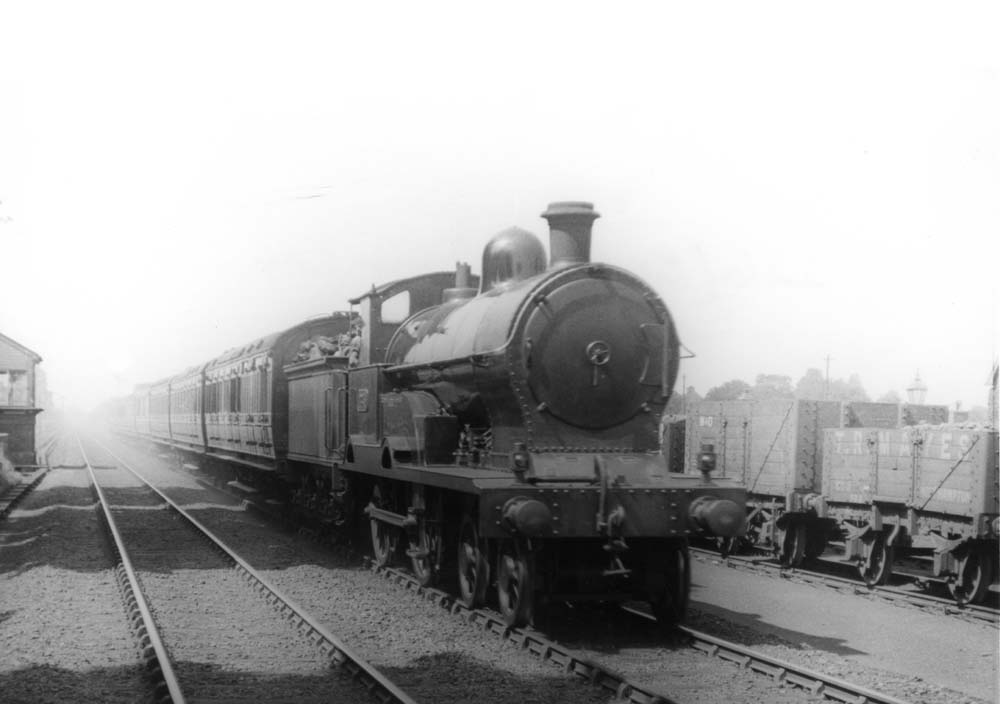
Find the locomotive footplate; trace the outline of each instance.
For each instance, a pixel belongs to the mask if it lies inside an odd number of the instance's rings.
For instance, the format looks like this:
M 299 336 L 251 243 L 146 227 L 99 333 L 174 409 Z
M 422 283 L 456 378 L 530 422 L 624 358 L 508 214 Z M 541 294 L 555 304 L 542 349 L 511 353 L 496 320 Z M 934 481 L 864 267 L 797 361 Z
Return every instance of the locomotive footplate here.
M 547 467 L 533 455 L 533 473 L 517 475 L 508 471 L 449 466 L 420 466 L 396 464 L 392 468 L 366 472 L 385 479 L 450 490 L 476 498 L 480 536 L 484 538 L 507 538 L 519 535 L 534 538 L 600 538 L 611 542 L 633 538 L 685 538 L 693 536 L 730 537 L 741 535 L 745 529 L 744 489 L 726 479 L 712 480 L 686 475 L 667 475 L 654 455 L 610 456 L 584 455 L 545 459 L 559 470 L 546 473 Z M 375 517 L 395 525 L 400 519 L 380 515 Z M 580 465 L 590 466 L 588 481 L 580 481 L 586 475 Z
M 496 486 L 494 481 L 477 482 L 481 534 L 485 537 L 496 538 L 523 535 L 539 538 L 604 538 L 612 547 L 618 541 L 634 538 L 684 538 L 696 535 L 731 537 L 743 531 L 742 491 L 737 488 L 661 488 L 627 487 L 603 489 L 599 486 L 577 484 L 552 486 L 535 484 Z

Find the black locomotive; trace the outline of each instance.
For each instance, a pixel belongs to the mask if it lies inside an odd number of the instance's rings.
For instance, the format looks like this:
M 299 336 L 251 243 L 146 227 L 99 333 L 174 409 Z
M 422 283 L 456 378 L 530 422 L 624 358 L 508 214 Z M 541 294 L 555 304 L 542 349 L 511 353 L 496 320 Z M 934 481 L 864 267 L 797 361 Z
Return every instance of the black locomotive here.
M 647 599 L 662 622 L 675 623 L 685 616 L 690 579 L 687 541 L 694 534 L 732 537 L 744 531 L 745 490 L 737 484 L 711 478 L 711 456 L 704 459 L 700 477 L 671 473 L 659 449 L 659 422 L 679 367 L 679 341 L 668 308 L 650 287 L 625 270 L 589 261 L 591 227 L 598 215 L 587 202 L 553 203 L 543 215 L 550 224 L 550 260 L 537 236 L 513 227 L 494 236 L 484 251 L 481 278 L 459 263 L 456 273 L 433 273 L 385 284 L 351 300 L 351 311 L 309 321 L 231 352 L 180 375 L 138 390 L 119 414 L 119 427 L 197 454 L 201 462 L 227 468 L 238 487 L 290 486 L 294 502 L 336 526 L 366 525 L 376 562 L 384 564 L 406 553 L 417 576 L 427 585 L 454 571 L 462 601 L 471 606 L 482 604 L 493 584 L 503 616 L 512 626 L 529 622 L 539 601 Z

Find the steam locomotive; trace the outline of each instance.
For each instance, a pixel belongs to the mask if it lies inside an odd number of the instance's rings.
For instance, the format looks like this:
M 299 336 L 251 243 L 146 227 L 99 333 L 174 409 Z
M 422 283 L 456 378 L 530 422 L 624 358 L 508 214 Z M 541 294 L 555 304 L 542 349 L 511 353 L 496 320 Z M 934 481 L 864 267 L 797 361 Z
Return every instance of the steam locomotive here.
M 348 531 L 352 526 L 369 535 L 375 562 L 383 565 L 405 556 L 424 585 L 453 574 L 461 600 L 471 607 L 482 605 L 494 586 L 499 609 L 510 626 L 531 622 L 537 603 L 584 600 L 646 600 L 663 624 L 684 619 L 690 583 L 688 538 L 695 535 L 734 537 L 744 530 L 746 490 L 729 480 L 712 479 L 713 456 L 702 457 L 700 476 L 671 473 L 659 449 L 659 421 L 679 368 L 679 341 L 672 318 L 658 294 L 628 271 L 589 261 L 591 230 L 597 214 L 590 203 L 561 201 L 542 213 L 550 225 L 550 260 L 536 235 L 514 227 L 498 233 L 485 247 L 480 278 L 461 262 L 455 272 L 430 273 L 376 287 L 351 301 L 351 310 L 312 320 L 234 350 L 179 375 L 139 389 L 118 408 L 117 428 L 196 455 L 199 463 L 229 474 L 233 485 L 248 491 L 284 488 L 289 501 Z

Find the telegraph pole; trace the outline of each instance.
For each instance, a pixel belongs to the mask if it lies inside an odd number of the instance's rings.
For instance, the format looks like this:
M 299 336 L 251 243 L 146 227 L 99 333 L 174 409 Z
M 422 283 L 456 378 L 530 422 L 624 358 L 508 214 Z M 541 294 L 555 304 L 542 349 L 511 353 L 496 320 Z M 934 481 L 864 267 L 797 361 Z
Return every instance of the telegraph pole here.
M 829 400 L 829 375 L 830 357 L 829 353 L 826 357 L 826 372 L 825 379 L 824 400 Z
M 686 416 L 687 411 L 686 400 L 686 374 L 682 374 L 682 413 Z

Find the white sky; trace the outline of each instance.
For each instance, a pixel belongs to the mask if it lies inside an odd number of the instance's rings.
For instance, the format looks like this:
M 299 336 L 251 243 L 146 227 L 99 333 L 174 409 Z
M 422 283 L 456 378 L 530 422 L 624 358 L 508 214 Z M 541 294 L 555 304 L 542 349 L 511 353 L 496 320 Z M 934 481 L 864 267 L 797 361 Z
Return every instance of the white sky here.
M 996 3 L 648 3 L 494 3 L 492 8 L 425 3 L 162 4 L 157 12 L 136 5 L 18 3 L 4 8 L 0 34 L 0 331 L 42 354 L 51 387 L 64 400 L 85 406 L 212 357 L 225 349 L 332 309 L 374 284 L 468 261 L 478 273 L 482 246 L 494 232 L 515 224 L 548 238 L 540 214 L 551 200 L 591 200 L 603 217 L 595 224 L 594 258 L 632 270 L 655 287 L 670 307 L 685 345 L 697 354 L 681 371 L 701 393 L 729 379 L 776 372 L 796 379 L 830 355 L 833 378 L 858 373 L 873 399 L 892 388 L 902 394 L 918 369 L 929 387 L 928 403 L 984 405 L 986 377 L 997 351 L 997 255 L 1000 226 L 1000 19 Z

